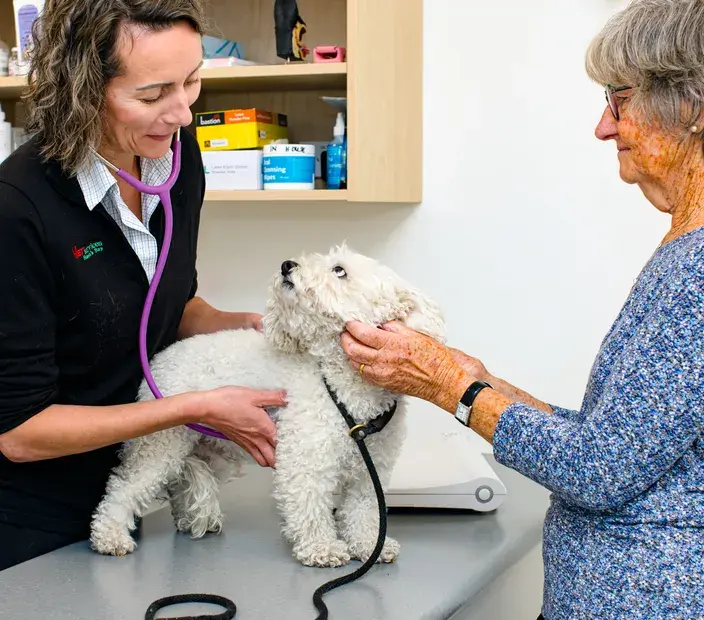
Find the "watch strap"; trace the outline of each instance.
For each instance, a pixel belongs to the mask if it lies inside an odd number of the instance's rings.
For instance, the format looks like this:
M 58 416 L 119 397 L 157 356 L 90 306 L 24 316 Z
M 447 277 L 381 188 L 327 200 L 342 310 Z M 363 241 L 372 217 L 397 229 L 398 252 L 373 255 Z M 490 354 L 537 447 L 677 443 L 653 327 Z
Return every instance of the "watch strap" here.
M 479 392 L 485 388 L 492 388 L 491 384 L 481 381 L 474 381 L 466 390 L 458 403 L 455 413 L 455 418 L 461 423 L 466 426 L 469 426 L 473 404 Z

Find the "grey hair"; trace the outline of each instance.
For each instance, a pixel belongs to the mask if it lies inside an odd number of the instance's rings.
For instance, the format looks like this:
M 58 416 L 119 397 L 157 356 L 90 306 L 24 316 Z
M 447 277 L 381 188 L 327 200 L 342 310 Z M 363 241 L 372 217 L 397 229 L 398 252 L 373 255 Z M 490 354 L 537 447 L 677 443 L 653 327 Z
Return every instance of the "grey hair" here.
M 153 31 L 165 30 L 181 20 L 189 23 L 199 34 L 203 34 L 205 18 L 202 0 L 48 0 L 34 27 L 28 93 L 25 98 L 28 104 L 27 132 L 36 133 L 43 161 L 53 159 L 59 162 L 64 173 L 75 174 L 89 155 L 89 148 L 99 148 L 103 136 L 102 125 L 107 83 L 121 72 L 117 51 L 118 35 L 127 24 L 136 24 Z
M 612 16 L 590 45 L 586 55 L 586 72 L 592 80 L 603 85 L 636 87 L 628 105 L 642 113 L 646 122 L 657 122 L 666 129 L 677 131 L 696 122 L 702 111 L 704 100 L 704 2 L 700 0 L 633 0 L 625 9 Z

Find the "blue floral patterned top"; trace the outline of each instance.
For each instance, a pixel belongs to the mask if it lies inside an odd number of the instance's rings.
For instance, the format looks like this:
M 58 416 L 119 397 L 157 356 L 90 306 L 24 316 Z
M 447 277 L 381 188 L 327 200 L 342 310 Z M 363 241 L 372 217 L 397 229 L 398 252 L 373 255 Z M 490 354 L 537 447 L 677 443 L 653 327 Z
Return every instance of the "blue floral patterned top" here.
M 696 229 L 658 248 L 641 273 L 604 341 L 593 366 L 580 412 L 555 407 L 554 416 L 522 404 L 511 404 L 499 419 L 494 438 L 494 451 L 497 461 L 516 470 L 553 492 L 543 531 L 543 555 L 545 570 L 543 613 L 546 620 L 627 618 L 632 619 L 704 619 L 704 228 Z

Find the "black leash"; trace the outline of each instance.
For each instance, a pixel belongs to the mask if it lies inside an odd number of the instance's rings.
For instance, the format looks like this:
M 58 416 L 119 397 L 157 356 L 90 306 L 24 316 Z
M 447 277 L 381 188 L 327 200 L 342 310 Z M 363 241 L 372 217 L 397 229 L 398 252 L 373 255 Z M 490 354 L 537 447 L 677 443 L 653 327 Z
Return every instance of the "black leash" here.
M 370 570 L 380 555 L 385 541 L 387 528 L 387 509 L 383 490 L 375 466 L 364 442 L 366 437 L 382 430 L 392 418 L 397 408 L 397 401 L 394 401 L 390 409 L 383 414 L 365 424 L 357 424 L 352 417 L 343 403 L 339 401 L 337 397 L 324 378 L 323 379 L 330 396 L 348 425 L 350 429 L 349 433 L 356 443 L 369 472 L 376 494 L 379 511 L 379 530 L 376 545 L 370 557 L 355 571 L 326 583 L 319 587 L 313 595 L 313 602 L 319 614 L 315 620 L 328 620 L 328 609 L 322 599 L 324 594 L 340 586 L 353 582 Z
M 227 610 L 217 615 L 182 616 L 170 620 L 230 620 L 235 617 L 236 611 L 236 607 L 233 601 L 221 596 L 208 594 L 187 594 L 185 595 L 177 595 L 165 597 L 156 601 L 150 605 L 145 614 L 145 620 L 154 620 L 157 612 L 162 609 L 169 606 L 186 603 L 204 603 L 218 605 Z
M 389 423 L 396 411 L 397 403 L 395 400 L 389 410 L 378 416 L 365 424 L 357 424 L 343 403 L 339 399 L 327 382 L 323 376 L 323 381 L 330 396 L 350 429 L 350 436 L 360 445 L 359 440 L 362 440 L 369 435 L 379 432 Z M 376 470 L 371 462 L 370 473 Z
M 387 509 L 383 490 L 375 466 L 364 442 L 365 438 L 382 430 L 392 418 L 398 406 L 395 400 L 389 410 L 365 424 L 357 424 L 345 406 L 339 399 L 323 376 L 324 384 L 330 396 L 349 427 L 349 434 L 356 443 L 372 480 L 377 499 L 379 511 L 379 530 L 376 545 L 371 555 L 357 570 L 323 584 L 314 592 L 313 602 L 319 613 L 315 620 L 328 620 L 328 609 L 322 597 L 329 591 L 358 579 L 370 570 L 380 556 L 386 538 L 387 524 Z M 145 614 L 145 620 L 155 620 L 156 613 L 165 607 L 185 603 L 199 603 L 214 604 L 225 608 L 224 612 L 216 615 L 182 616 L 172 618 L 168 620 L 232 620 L 236 613 L 236 607 L 234 602 L 224 597 L 210 594 L 187 594 L 165 597 L 156 601 L 150 605 Z

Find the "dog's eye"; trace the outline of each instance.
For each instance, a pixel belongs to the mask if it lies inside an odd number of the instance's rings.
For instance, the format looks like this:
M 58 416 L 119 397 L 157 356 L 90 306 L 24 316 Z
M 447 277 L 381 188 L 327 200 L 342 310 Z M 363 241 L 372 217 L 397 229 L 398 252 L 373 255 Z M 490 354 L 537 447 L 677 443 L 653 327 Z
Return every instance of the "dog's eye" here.
M 332 271 L 340 278 L 345 278 L 347 277 L 347 273 L 344 268 L 338 265 L 334 267 Z

